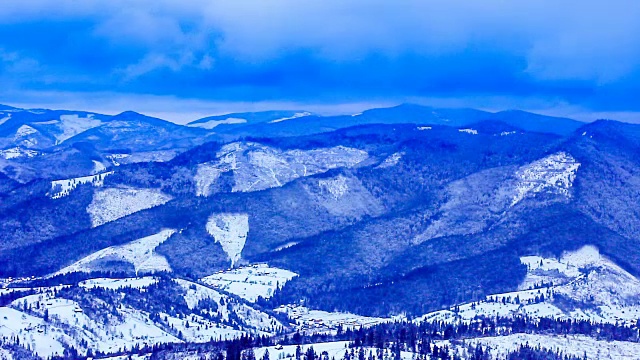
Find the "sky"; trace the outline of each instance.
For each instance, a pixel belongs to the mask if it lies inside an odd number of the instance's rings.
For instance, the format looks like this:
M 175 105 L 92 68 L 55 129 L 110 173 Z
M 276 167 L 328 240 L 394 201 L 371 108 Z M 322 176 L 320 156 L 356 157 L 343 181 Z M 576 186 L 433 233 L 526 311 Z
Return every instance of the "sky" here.
M 521 109 L 591 120 L 602 117 L 640 122 L 640 0 L 480 0 L 382 0 L 246 0 L 213 1 L 207 0 L 1 0 L 0 7 L 0 103 L 17 106 L 78 109 L 109 113 L 134 110 L 180 122 L 217 113 L 274 109 L 304 109 L 326 114 L 357 112 L 367 108 L 409 102 L 447 107 L 474 107 L 488 110 Z

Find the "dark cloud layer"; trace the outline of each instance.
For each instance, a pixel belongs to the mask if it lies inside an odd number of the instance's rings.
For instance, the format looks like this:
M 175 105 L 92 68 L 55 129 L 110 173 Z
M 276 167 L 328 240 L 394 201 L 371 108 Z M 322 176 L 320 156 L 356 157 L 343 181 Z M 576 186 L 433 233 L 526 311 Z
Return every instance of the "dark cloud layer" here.
M 575 105 L 595 111 L 640 111 L 640 9 L 639 1 L 511 1 L 504 0 L 362 1 L 176 1 L 170 0 L 142 1 L 5 0 L 0 8 L 0 80 L 3 84 L 1 99 L 19 102 L 22 95 L 46 92 L 49 98 L 97 93 L 164 96 L 217 102 L 254 101 L 317 103 L 363 102 L 372 99 L 463 98 L 502 97 L 514 108 L 522 98 Z

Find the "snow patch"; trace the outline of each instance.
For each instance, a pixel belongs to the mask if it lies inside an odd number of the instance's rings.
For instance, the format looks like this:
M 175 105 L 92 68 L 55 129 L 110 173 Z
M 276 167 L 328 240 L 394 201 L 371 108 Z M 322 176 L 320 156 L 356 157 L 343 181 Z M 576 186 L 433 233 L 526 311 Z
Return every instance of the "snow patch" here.
M 96 174 L 100 173 L 106 170 L 106 166 L 100 162 L 96 160 L 92 160 L 94 167 L 93 173 Z
M 95 191 L 92 201 L 87 207 L 86 211 L 90 215 L 92 223 L 92 227 L 96 227 L 111 221 L 127 216 L 136 212 L 164 204 L 173 199 L 173 197 L 164 193 L 157 189 L 116 188 L 108 188 Z
M 474 129 L 468 128 L 464 129 L 458 129 L 458 131 L 462 133 L 466 133 L 474 135 L 477 135 L 478 133 L 478 131 Z
M 221 120 L 212 120 L 205 122 L 190 124 L 186 126 L 192 127 L 196 127 L 205 129 L 210 130 L 220 125 L 227 124 L 242 124 L 247 122 L 247 120 L 242 118 L 237 118 L 229 117 L 229 118 Z
M 104 179 L 108 176 L 113 174 L 115 172 L 112 171 L 99 174 L 75 178 L 70 179 L 58 180 L 52 181 L 51 186 L 50 198 L 54 199 L 58 199 L 64 197 L 68 195 L 79 185 L 87 184 L 91 184 L 96 187 L 102 187 L 104 183 Z
M 281 118 L 270 121 L 270 123 L 276 123 L 280 122 L 294 119 L 304 117 L 309 116 L 312 114 L 309 112 L 301 112 L 299 113 L 295 113 L 293 116 Z
M 569 191 L 573 184 L 577 171 L 581 164 L 569 154 L 564 152 L 560 152 L 548 156 L 519 168 L 516 173 L 517 182 L 515 188 L 516 193 L 511 202 L 512 207 L 527 197 L 543 191 L 548 191 L 570 197 Z
M 36 156 L 40 154 L 36 151 L 27 149 L 24 149 L 20 147 L 16 147 L 7 149 L 3 150 L 0 150 L 0 157 L 4 157 L 3 158 L 8 160 L 10 159 L 14 159 L 24 157 L 31 158 Z
M 357 149 L 341 146 L 309 150 L 290 150 L 284 151 L 255 143 L 244 143 L 236 142 L 224 146 L 217 152 L 217 160 L 198 165 L 197 171 L 194 177 L 196 184 L 196 194 L 200 196 L 208 196 L 215 192 L 214 186 L 223 173 L 232 172 L 234 181 L 232 192 L 247 192 L 258 191 L 283 185 L 298 178 L 325 172 L 331 169 L 343 167 L 352 167 L 368 158 L 367 152 Z
M 428 130 L 432 130 L 432 127 L 430 126 L 419 126 L 421 127 L 417 127 L 417 130 L 423 131 Z
M 111 154 L 106 156 L 112 163 L 115 166 L 120 166 L 122 161 L 127 158 L 130 157 L 130 154 Z
M 378 169 L 392 167 L 398 164 L 399 160 L 404 156 L 404 152 L 399 152 L 391 155 L 385 159 L 382 163 L 375 167 Z
M 218 213 L 210 216 L 206 225 L 206 230 L 220 245 L 231 261 L 232 268 L 240 258 L 246 241 L 249 230 L 248 214 L 232 213 Z
M 23 137 L 37 133 L 38 131 L 32 127 L 28 125 L 21 125 L 16 132 L 15 137 L 16 139 L 22 137 Z
M 145 288 L 157 283 L 158 279 L 154 277 L 146 276 L 148 277 L 132 278 L 119 279 L 105 278 L 97 278 L 83 281 L 78 284 L 81 287 L 89 289 L 96 288 L 108 289 L 112 290 L 116 290 L 124 288 L 135 288 L 140 289 Z
M 4 124 L 6 122 L 11 119 L 11 114 L 9 113 L 10 114 L 5 114 L 6 116 L 0 119 L 0 125 Z
M 344 196 L 349 190 L 349 188 L 346 177 L 340 175 L 334 178 L 326 179 L 322 179 L 318 180 L 318 184 L 323 192 L 331 194 L 332 197 L 337 200 Z
M 516 134 L 516 131 L 512 131 L 506 132 L 508 131 L 504 131 L 500 133 L 500 136 L 506 136 Z
M 109 247 L 94 253 L 55 273 L 54 275 L 76 272 L 89 272 L 94 270 L 95 262 L 99 260 L 106 260 L 123 261 L 133 265 L 137 274 L 140 271 L 150 272 L 165 271 L 171 271 L 171 268 L 164 256 L 156 254 L 154 250 L 177 231 L 172 229 L 167 229 L 156 234 L 139 239 L 126 244 Z
M 199 280 L 203 283 L 239 296 L 251 302 L 255 302 L 260 297 L 266 299 L 271 297 L 276 289 L 282 288 L 286 282 L 297 276 L 297 273 L 282 269 L 270 267 L 266 264 L 258 264 L 220 272 L 206 277 Z

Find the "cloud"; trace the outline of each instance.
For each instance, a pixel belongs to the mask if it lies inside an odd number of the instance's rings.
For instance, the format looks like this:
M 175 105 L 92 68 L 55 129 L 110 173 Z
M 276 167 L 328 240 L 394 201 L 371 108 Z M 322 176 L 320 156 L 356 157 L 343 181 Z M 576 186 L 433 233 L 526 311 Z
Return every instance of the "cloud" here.
M 0 48 L 25 60 L 20 67 L 0 57 L 3 80 L 12 85 L 1 91 L 16 93 L 23 91 L 98 92 L 166 96 L 224 102 L 245 101 L 341 103 L 416 98 L 463 98 L 496 97 L 517 99 L 537 97 L 547 102 L 565 102 L 600 111 L 640 110 L 640 104 L 632 98 L 640 89 L 640 4 L 634 0 L 595 1 L 509 0 L 464 1 L 460 0 L 400 0 L 302 1 L 290 0 L 189 1 L 167 0 L 113 1 L 42 0 L 6 0 L 0 8 Z M 30 66 L 38 69 L 30 77 L 19 71 Z

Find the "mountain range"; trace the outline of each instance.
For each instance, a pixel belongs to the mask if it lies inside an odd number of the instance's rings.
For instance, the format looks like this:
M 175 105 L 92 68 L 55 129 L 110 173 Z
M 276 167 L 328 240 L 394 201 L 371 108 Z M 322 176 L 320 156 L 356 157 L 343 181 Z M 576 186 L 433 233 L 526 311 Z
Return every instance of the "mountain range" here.
M 339 116 L 322 116 L 301 110 L 239 113 L 208 117 L 180 125 L 129 111 L 113 116 L 87 112 L 0 108 L 0 275 L 6 285 L 1 295 L 29 291 L 48 295 L 69 308 L 56 326 L 74 341 L 60 337 L 57 341 L 85 351 L 111 335 L 101 327 L 118 323 L 101 313 L 88 314 L 87 326 L 95 337 L 73 337 L 66 327 L 74 308 L 106 303 L 117 304 L 120 318 L 155 324 L 159 335 L 152 342 L 195 341 L 232 332 L 274 334 L 297 327 L 298 309 L 306 309 L 310 320 L 328 317 L 324 314 L 352 314 L 359 323 L 392 321 L 395 317 L 447 320 L 491 316 L 497 313 L 589 319 L 636 326 L 640 308 L 640 155 L 640 126 L 603 119 L 589 123 L 519 111 L 489 112 L 471 109 L 442 109 L 408 104 Z M 16 296 L 4 312 L 20 311 L 33 317 L 31 327 L 45 315 L 34 306 L 47 306 L 45 300 Z M 86 286 L 99 278 L 102 283 L 133 281 L 133 291 L 113 284 L 114 291 L 124 291 L 122 299 L 94 290 L 108 285 Z M 184 319 L 197 315 L 202 329 L 227 329 L 187 335 Z M 171 297 L 155 284 L 162 284 L 181 300 L 144 304 L 145 290 L 162 300 Z M 54 345 L 40 352 L 52 355 L 65 346 Z M 114 346 L 130 346 L 134 340 L 113 342 Z M 181 324 L 180 334 L 170 326 L 172 319 Z M 207 298 L 217 303 L 211 312 Z M 7 330 L 4 336 L 19 336 Z

